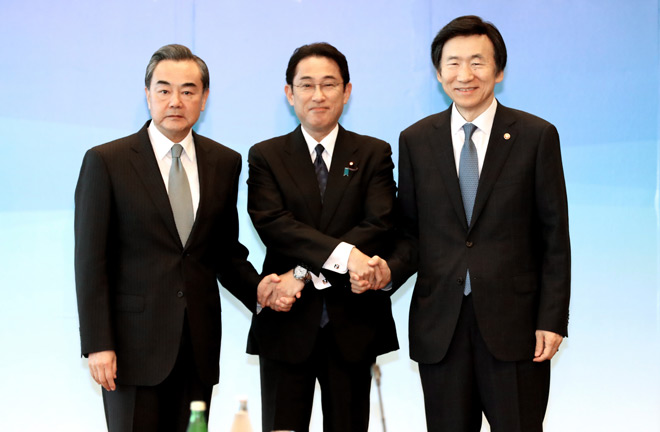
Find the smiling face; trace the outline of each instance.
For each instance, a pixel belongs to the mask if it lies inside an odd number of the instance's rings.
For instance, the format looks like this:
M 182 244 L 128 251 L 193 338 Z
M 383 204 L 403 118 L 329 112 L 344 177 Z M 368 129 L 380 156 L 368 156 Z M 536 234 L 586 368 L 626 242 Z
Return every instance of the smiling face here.
M 468 36 L 459 36 L 448 40 L 444 45 L 437 73 L 437 77 L 447 95 L 452 99 L 461 115 L 468 121 L 472 121 L 489 107 L 494 97 L 494 90 L 495 84 L 501 82 L 503 78 L 503 71 L 498 71 L 495 61 L 493 44 L 486 35 L 472 35 Z
M 162 60 L 155 68 L 151 82 L 150 88 L 145 88 L 146 98 L 153 122 L 160 132 L 173 142 L 179 142 L 185 138 L 198 119 L 205 106 L 208 95 L 208 89 L 204 91 L 199 67 L 195 61 L 191 60 L 176 61 L 172 60 Z
M 343 83 L 339 67 L 335 61 L 325 57 L 312 56 L 305 58 L 298 63 L 293 80 L 293 85 L 285 85 L 285 92 L 288 100 L 305 130 L 319 142 L 335 127 L 342 113 L 344 104 L 348 101 L 352 87 L 350 83 L 346 84 Z

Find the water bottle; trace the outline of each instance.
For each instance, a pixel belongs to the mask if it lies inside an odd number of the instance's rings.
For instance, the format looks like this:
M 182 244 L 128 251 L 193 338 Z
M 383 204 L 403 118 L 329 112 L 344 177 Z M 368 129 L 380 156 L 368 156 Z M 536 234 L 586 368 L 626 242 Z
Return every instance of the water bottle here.
M 190 407 L 191 412 L 188 426 L 185 432 L 208 432 L 208 430 L 205 415 L 206 407 L 206 403 L 203 401 L 192 401 Z
M 247 398 L 240 398 L 239 401 L 239 411 L 235 414 L 234 421 L 230 430 L 230 432 L 253 432 L 253 430 L 249 418 L 247 410 Z

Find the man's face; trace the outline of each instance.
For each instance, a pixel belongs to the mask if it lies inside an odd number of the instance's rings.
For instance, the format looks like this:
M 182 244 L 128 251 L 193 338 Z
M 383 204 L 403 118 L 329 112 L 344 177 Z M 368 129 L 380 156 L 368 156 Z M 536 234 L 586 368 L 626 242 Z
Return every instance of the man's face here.
M 307 132 L 318 141 L 327 136 L 337 123 L 342 113 L 344 104 L 348 101 L 352 87 L 350 83 L 344 85 L 339 68 L 336 62 L 326 57 L 306 57 L 298 63 L 293 81 L 293 86 L 285 85 L 285 91 L 288 101 L 294 108 L 296 115 Z
M 461 115 L 468 121 L 472 121 L 489 107 L 494 97 L 494 90 L 495 84 L 501 82 L 503 78 L 503 71 L 498 72 L 495 62 L 493 44 L 486 35 L 471 35 L 469 36 L 459 36 L 448 40 L 443 47 L 439 68 L 437 72 L 437 77 L 447 95 L 452 99 Z
M 199 68 L 196 62 L 192 60 L 175 61 L 171 60 L 163 60 L 157 64 L 149 88 L 145 88 L 147 101 L 153 122 L 160 132 L 173 142 L 179 142 L 183 140 L 198 119 L 205 106 L 208 95 L 208 89 L 204 91 Z

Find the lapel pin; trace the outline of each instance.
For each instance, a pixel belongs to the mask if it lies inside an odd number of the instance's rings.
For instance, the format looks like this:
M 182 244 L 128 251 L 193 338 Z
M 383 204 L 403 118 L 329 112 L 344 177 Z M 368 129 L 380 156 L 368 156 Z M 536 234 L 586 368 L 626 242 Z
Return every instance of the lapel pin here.
M 348 176 L 349 174 L 349 172 L 353 172 L 358 171 L 358 167 L 356 166 L 354 162 L 350 161 L 347 167 L 344 167 L 343 176 Z
M 505 133 L 503 136 L 503 137 L 505 140 L 509 140 L 511 137 L 512 136 L 508 133 Z

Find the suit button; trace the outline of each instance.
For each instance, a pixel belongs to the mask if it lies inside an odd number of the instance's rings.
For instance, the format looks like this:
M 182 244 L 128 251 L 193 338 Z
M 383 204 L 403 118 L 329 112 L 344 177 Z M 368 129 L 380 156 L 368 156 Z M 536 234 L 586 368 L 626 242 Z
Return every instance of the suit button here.
M 463 285 L 464 281 L 464 279 L 460 277 L 457 280 L 458 285 Z
M 473 242 L 469 241 L 466 241 L 466 245 L 469 249 L 470 248 L 473 246 Z
M 184 295 L 185 294 L 181 291 L 178 291 L 177 293 L 177 297 L 182 298 Z

